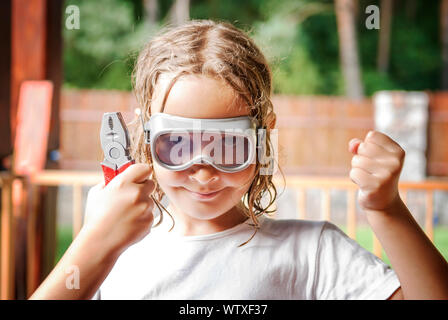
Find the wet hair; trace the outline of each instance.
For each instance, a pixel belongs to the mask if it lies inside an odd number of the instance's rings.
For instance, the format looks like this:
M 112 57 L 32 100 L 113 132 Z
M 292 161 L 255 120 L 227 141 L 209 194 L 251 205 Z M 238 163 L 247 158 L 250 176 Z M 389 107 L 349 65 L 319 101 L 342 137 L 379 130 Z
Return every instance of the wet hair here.
M 151 103 L 154 99 L 156 85 L 161 76 L 169 73 L 171 78 L 163 97 L 162 111 L 171 88 L 179 78 L 190 75 L 200 75 L 223 81 L 233 89 L 237 98 L 249 108 L 249 115 L 256 118 L 260 128 L 266 128 L 266 155 L 273 155 L 273 149 L 269 130 L 275 127 L 276 117 L 271 100 L 272 86 L 272 74 L 266 58 L 251 38 L 243 31 L 227 22 L 208 20 L 191 20 L 179 26 L 165 26 L 143 47 L 137 59 L 132 77 L 135 95 L 145 121 L 149 119 L 151 112 Z M 262 174 L 263 165 L 257 159 L 254 176 L 247 191 L 238 205 L 242 208 L 245 215 L 252 220 L 251 225 L 255 228 L 255 232 L 246 243 L 252 239 L 259 227 L 258 217 L 263 214 L 272 214 L 275 210 L 275 201 L 278 195 L 277 190 L 272 180 L 272 174 Z M 144 143 L 143 128 L 136 124 L 133 136 L 133 156 L 136 161 L 153 165 L 150 152 Z M 158 225 L 163 218 L 162 210 L 170 214 L 160 203 L 164 195 L 154 173 L 153 178 L 155 185 L 153 197 L 161 213 Z

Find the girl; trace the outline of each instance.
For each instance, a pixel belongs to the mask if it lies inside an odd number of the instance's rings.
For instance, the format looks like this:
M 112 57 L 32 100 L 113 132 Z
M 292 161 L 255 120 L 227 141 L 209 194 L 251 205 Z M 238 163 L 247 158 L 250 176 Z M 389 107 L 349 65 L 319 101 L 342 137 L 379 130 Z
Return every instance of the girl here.
M 139 163 L 131 166 L 106 186 L 97 184 L 89 193 L 84 226 L 56 267 L 31 298 L 38 299 L 196 299 L 448 299 L 448 267 L 446 262 L 420 229 L 399 197 L 398 181 L 404 158 L 404 151 L 393 141 L 382 133 L 371 131 L 364 140 L 354 139 L 349 143 L 349 150 L 354 154 L 350 176 L 360 189 L 359 203 L 394 267 L 394 271 L 330 223 L 294 220 L 274 220 L 265 216 L 277 195 L 271 174 L 263 174 L 263 165 L 257 157 L 253 162 L 243 155 L 243 163 L 231 162 L 229 166 L 200 155 L 201 163 L 182 158 L 188 151 L 175 163 L 167 155 L 179 143 L 191 143 L 189 133 L 176 133 L 176 139 L 156 133 L 192 125 L 196 121 L 203 125 L 211 123 L 229 128 L 229 120 L 244 127 L 246 119 L 253 119 L 258 128 L 267 129 L 265 149 L 268 156 L 273 154 L 269 131 L 275 127 L 275 116 L 271 101 L 271 73 L 265 57 L 247 35 L 230 24 L 201 20 L 165 30 L 146 45 L 138 59 L 134 76 L 135 94 L 148 122 L 145 126 L 150 132 L 144 135 L 140 126 L 134 140 L 134 156 Z M 79 287 L 67 286 L 67 270 L 79 270 Z M 251 154 L 257 147 L 249 135 L 244 136 L 242 154 Z M 160 213 L 158 228 L 152 228 L 156 206 L 172 216 L 173 222 Z M 160 202 L 165 195 L 170 205 L 164 210 Z

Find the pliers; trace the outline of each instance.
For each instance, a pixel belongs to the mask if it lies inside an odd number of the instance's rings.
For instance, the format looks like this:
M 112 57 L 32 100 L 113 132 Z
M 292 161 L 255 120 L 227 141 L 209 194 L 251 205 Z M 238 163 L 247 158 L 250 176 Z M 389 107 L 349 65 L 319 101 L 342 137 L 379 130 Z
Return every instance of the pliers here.
M 130 156 L 130 139 L 128 130 L 120 112 L 111 112 L 109 113 L 104 113 L 101 126 L 100 135 L 101 144 L 104 155 L 104 159 L 101 163 L 106 185 L 116 176 L 136 161 Z

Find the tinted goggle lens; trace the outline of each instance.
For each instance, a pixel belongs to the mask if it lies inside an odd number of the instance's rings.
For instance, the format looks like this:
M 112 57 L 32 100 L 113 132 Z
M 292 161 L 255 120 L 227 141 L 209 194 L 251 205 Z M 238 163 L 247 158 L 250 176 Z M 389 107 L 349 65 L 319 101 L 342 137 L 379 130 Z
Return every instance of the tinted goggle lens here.
M 241 167 L 248 162 L 251 154 L 250 152 L 253 147 L 249 138 L 241 134 L 225 133 L 193 132 L 173 132 L 159 135 L 154 142 L 154 148 L 156 155 L 161 162 L 169 166 L 181 166 L 191 161 L 196 157 L 200 155 L 211 159 L 214 164 L 220 167 L 229 169 Z

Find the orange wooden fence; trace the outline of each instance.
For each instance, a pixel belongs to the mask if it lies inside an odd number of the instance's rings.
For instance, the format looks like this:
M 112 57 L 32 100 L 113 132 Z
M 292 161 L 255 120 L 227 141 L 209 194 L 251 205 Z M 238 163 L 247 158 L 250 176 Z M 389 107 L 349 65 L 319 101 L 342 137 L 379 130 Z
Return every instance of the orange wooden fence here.
M 374 127 L 374 111 L 371 99 L 353 101 L 343 97 L 321 96 L 285 96 L 275 95 L 272 100 L 277 117 L 277 125 L 279 141 L 279 160 L 284 172 L 290 174 L 313 175 L 348 175 L 351 155 L 347 150 L 348 141 L 354 137 L 364 137 L 367 132 Z M 137 105 L 132 93 L 117 91 L 85 90 L 63 90 L 61 96 L 61 127 L 60 168 L 71 170 L 96 170 L 102 156 L 98 135 L 103 112 L 121 111 L 126 121 L 130 121 L 134 116 L 133 110 Z M 448 92 L 430 92 L 428 135 L 427 176 L 448 176 L 448 144 L 440 142 L 448 136 Z

